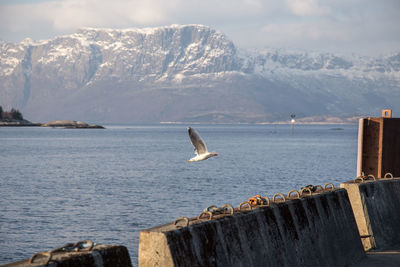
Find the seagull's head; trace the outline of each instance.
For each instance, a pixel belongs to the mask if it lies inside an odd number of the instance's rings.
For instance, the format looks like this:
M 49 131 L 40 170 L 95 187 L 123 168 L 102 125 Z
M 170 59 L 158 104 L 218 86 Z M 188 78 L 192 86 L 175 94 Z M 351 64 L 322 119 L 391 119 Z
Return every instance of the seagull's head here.
M 210 151 L 210 156 L 218 156 L 218 153 L 216 151 L 212 151 L 211 153 Z

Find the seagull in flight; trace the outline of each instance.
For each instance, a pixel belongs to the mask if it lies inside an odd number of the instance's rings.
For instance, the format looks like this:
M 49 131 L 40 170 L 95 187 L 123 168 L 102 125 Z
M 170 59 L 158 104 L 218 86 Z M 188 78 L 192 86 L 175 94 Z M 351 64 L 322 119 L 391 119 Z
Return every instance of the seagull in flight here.
M 191 142 L 195 149 L 194 149 L 196 156 L 187 161 L 189 162 L 200 161 L 201 161 L 209 158 L 218 155 L 218 153 L 214 151 L 212 152 L 208 152 L 207 148 L 205 143 L 200 136 L 193 128 L 189 127 L 188 128 L 188 132 L 190 139 Z

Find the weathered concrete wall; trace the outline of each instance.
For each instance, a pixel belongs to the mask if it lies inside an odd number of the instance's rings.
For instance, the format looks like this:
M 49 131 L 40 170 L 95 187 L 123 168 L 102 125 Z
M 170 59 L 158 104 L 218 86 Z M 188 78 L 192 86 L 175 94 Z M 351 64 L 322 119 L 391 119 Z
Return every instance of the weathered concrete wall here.
M 145 230 L 140 233 L 139 254 L 139 267 L 150 266 L 345 266 L 358 261 L 365 256 L 346 190 L 341 189 L 333 191 L 279 203 L 245 212 L 237 212 L 232 215 L 223 216 L 210 220 L 199 220 L 191 222 L 188 227 L 176 227 L 173 223 Z
M 370 249 L 375 247 L 379 249 L 388 249 L 400 245 L 400 177 L 393 179 L 388 179 L 373 181 L 368 181 L 363 183 L 347 182 L 340 185 L 347 190 L 355 216 L 360 235 L 370 236 L 363 239 L 363 244 L 366 250 Z
M 40 255 L 36 256 L 31 264 L 29 260 L 25 260 L 5 265 L 3 267 L 36 267 L 40 266 L 57 267 L 74 267 L 78 266 L 93 267 L 131 267 L 132 265 L 129 253 L 126 247 L 114 245 L 96 245 L 92 251 L 78 252 L 61 252 L 53 253 L 47 266 L 46 263 L 49 258 L 45 255 Z

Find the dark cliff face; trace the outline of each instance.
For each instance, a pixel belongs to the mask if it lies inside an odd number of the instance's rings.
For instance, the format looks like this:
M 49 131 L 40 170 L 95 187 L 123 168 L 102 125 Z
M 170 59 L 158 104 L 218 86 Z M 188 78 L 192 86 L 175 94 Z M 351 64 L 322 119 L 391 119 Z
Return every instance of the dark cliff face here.
M 272 49 L 258 52 L 239 52 L 232 42 L 223 34 L 202 25 L 174 25 L 168 27 L 118 30 L 106 29 L 82 29 L 74 34 L 38 42 L 26 40 L 19 44 L 0 43 L 0 105 L 6 108 L 14 107 L 20 109 L 29 118 L 36 121 L 47 121 L 55 119 L 70 119 L 105 122 L 211 121 L 232 122 L 249 122 L 284 119 L 293 112 L 308 115 L 335 115 L 371 113 L 385 106 L 400 102 L 398 54 L 378 59 L 351 59 L 325 53 L 290 52 Z

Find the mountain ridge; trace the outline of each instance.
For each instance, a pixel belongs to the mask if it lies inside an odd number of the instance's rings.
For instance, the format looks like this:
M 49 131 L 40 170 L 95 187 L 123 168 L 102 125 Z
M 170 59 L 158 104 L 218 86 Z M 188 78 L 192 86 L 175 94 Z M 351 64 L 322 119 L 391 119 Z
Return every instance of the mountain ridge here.
M 304 116 L 318 116 L 322 115 L 349 116 L 377 113 L 381 108 L 393 106 L 400 101 L 400 52 L 377 58 L 370 58 L 358 56 L 346 57 L 333 54 L 304 51 L 291 51 L 270 48 L 251 51 L 238 48 L 222 33 L 202 25 L 173 25 L 155 28 L 135 29 L 106 29 L 84 28 L 71 35 L 59 36 L 49 40 L 35 41 L 27 39 L 18 44 L 10 43 L 0 43 L 0 105 L 17 107 L 28 117 L 36 121 L 49 121 L 55 119 L 70 119 L 90 121 L 135 123 L 169 121 L 253 122 L 284 120 L 292 112 Z

